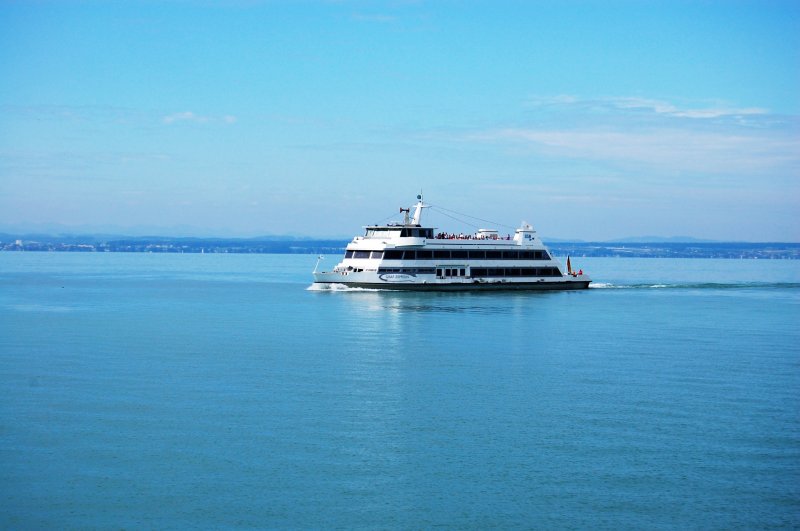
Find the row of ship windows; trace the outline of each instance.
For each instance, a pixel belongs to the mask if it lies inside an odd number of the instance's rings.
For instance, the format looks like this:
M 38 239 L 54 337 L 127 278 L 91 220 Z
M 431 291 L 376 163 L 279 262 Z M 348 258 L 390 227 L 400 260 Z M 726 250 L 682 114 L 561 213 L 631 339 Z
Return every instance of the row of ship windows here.
M 470 277 L 550 277 L 560 277 L 561 273 L 558 268 L 553 267 L 543 268 L 478 268 L 472 267 L 470 270 Z M 379 268 L 377 273 L 430 274 L 435 274 L 438 276 L 467 276 L 465 268 Z
M 501 277 L 514 276 L 537 277 L 560 277 L 561 273 L 558 268 L 552 267 L 546 268 L 471 268 L 471 277 Z
M 378 274 L 387 273 L 392 273 L 415 274 L 434 274 L 437 270 L 434 268 L 386 268 L 382 267 L 378 269 Z
M 550 260 L 548 253 L 542 250 L 529 251 L 471 250 L 413 250 L 359 251 L 347 250 L 344 258 L 368 259 L 366 258 L 393 260 L 463 259 L 476 260 L 488 259 L 493 260 Z

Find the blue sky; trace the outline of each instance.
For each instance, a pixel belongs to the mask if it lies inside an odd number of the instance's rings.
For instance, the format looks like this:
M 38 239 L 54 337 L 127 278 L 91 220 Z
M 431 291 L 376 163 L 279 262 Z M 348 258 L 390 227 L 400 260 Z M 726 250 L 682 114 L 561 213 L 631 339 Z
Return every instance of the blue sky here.
M 528 220 L 545 236 L 586 240 L 648 235 L 758 241 L 800 241 L 800 3 L 794 1 L 624 2 L 228 1 L 102 2 L 70 1 L 0 2 L 0 229 L 245 236 L 280 234 L 347 237 L 411 204 L 421 189 L 430 203 L 510 226 Z M 446 218 L 431 218 L 440 229 L 470 230 Z

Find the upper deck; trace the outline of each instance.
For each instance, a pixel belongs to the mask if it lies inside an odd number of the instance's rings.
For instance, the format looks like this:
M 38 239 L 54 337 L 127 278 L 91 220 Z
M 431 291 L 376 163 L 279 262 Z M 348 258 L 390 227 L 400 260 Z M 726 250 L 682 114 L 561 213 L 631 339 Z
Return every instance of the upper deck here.
M 435 233 L 433 228 L 401 226 L 372 226 L 366 227 L 365 235 L 355 237 L 347 248 L 402 247 L 428 247 L 478 249 L 506 248 L 514 246 L 520 246 L 528 248 L 544 248 L 543 244 L 530 225 L 524 225 L 513 234 L 499 235 L 496 230 L 482 229 L 474 234 L 458 234 L 441 232 Z
M 403 223 L 378 224 L 366 226 L 364 235 L 355 237 L 347 248 L 353 250 L 363 250 L 368 248 L 372 250 L 400 247 L 422 248 L 426 247 L 456 249 L 496 249 L 508 248 L 512 246 L 539 249 L 544 249 L 544 246 L 531 225 L 524 223 L 511 234 L 502 235 L 495 229 L 480 228 L 474 233 L 451 233 L 437 230 L 437 228 L 421 226 L 422 209 L 430 207 L 422 202 L 422 197 L 418 196 L 418 202 L 415 206 L 413 217 L 410 216 L 411 208 L 401 208 L 401 213 L 405 214 Z

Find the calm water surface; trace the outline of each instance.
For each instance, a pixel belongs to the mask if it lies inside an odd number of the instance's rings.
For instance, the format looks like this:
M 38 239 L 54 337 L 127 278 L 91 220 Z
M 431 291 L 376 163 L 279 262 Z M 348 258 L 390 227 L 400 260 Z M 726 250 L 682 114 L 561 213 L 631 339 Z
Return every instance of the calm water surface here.
M 421 294 L 372 291 L 330 292 L 308 290 L 314 256 L 0 253 L 0 527 L 5 528 L 481 528 L 706 528 L 799 527 L 800 516 L 800 263 L 792 261 L 577 259 L 572 263 L 593 275 L 599 287 L 581 292 Z

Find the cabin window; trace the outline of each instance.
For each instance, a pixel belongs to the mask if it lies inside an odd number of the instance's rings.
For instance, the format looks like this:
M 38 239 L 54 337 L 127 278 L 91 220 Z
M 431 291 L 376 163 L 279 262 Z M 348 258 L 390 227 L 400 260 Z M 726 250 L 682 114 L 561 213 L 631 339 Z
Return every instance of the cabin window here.
M 403 257 L 404 260 L 415 260 L 416 258 L 416 251 L 405 251 Z
M 489 259 L 500 259 L 502 255 L 501 251 L 486 251 L 486 258 Z
M 471 268 L 471 276 L 474 277 L 480 277 L 487 276 L 487 269 L 485 268 Z
M 354 254 L 354 258 L 358 259 L 362 259 L 369 258 L 370 256 L 370 251 L 355 251 Z
M 485 259 L 485 251 L 474 251 L 470 250 L 472 251 L 468 251 L 468 255 L 469 259 L 473 260 L 480 259 Z
M 383 255 L 383 251 L 372 251 L 371 256 L 372 259 L 382 259 Z
M 519 259 L 519 252 L 517 251 L 503 251 L 503 258 L 509 260 L 515 260 Z
M 403 251 L 397 250 L 388 250 L 384 252 L 384 258 L 388 260 L 397 260 L 402 259 L 403 253 Z
M 351 250 L 346 250 L 345 254 L 345 258 L 352 258 L 353 256 L 353 251 Z
M 432 259 L 433 257 L 433 253 L 432 251 L 422 250 L 417 250 L 419 251 L 416 251 L 418 260 Z
M 435 250 L 434 252 L 433 250 L 434 258 L 437 259 L 449 259 L 450 257 L 450 251 L 448 250 Z

